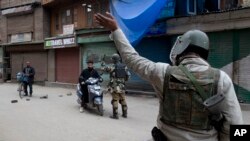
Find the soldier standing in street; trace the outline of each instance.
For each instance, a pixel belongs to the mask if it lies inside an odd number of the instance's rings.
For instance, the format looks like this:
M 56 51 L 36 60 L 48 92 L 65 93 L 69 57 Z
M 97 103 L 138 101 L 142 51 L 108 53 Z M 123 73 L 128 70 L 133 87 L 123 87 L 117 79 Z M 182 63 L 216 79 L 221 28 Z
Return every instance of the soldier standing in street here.
M 127 118 L 127 105 L 125 97 L 125 81 L 127 81 L 130 76 L 130 74 L 125 64 L 121 63 L 121 59 L 119 55 L 117 54 L 113 54 L 111 60 L 112 58 L 113 63 L 114 63 L 112 67 L 105 67 L 104 70 L 105 71 L 110 73 L 110 81 L 108 85 L 110 91 L 112 95 L 112 99 L 111 103 L 113 108 L 113 115 L 111 116 L 110 117 L 114 119 L 118 119 L 118 101 L 121 105 L 122 109 L 122 117 Z
M 235 124 L 243 124 L 241 109 L 234 90 L 233 84 L 230 78 L 225 72 L 211 67 L 207 61 L 209 50 L 209 38 L 205 33 L 199 30 L 191 30 L 179 37 L 177 39 L 170 53 L 170 58 L 173 65 L 165 63 L 155 63 L 139 55 L 131 45 L 122 31 L 118 26 L 116 21 L 113 16 L 109 13 L 105 16 L 98 13 L 95 17 L 96 22 L 102 26 L 112 31 L 111 36 L 110 36 L 114 41 L 118 50 L 121 55 L 122 59 L 128 67 L 136 73 L 142 78 L 150 82 L 153 86 L 159 99 L 159 112 L 157 122 L 157 128 L 152 129 L 152 135 L 155 141 L 222 141 L 229 141 L 229 133 L 230 125 Z M 210 102 L 214 103 L 215 110 L 207 108 L 207 106 Z M 213 100 L 209 98 L 220 95 Z M 217 106 L 215 101 L 219 101 Z M 211 117 L 219 117 L 216 119 Z M 217 114 L 220 116 L 213 116 Z

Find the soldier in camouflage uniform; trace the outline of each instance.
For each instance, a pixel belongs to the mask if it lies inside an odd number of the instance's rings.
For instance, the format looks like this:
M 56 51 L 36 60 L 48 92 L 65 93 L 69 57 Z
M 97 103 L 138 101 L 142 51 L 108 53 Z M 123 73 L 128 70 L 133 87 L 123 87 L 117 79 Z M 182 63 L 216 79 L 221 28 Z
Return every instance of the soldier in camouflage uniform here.
M 112 31 L 110 36 L 114 41 L 124 63 L 139 76 L 152 84 L 159 99 L 159 112 L 157 122 L 158 129 L 155 127 L 152 131 L 152 135 L 155 141 L 229 141 L 230 125 L 235 124 L 243 124 L 241 109 L 230 77 L 224 72 L 218 69 L 211 67 L 207 61 L 209 50 L 209 38 L 205 33 L 199 30 L 191 30 L 178 37 L 170 53 L 170 58 L 173 65 L 167 63 L 153 62 L 139 55 L 129 42 L 113 17 L 109 12 L 106 16 L 99 14 L 95 15 L 96 22 L 108 29 Z M 217 125 L 215 124 L 213 119 L 214 113 L 204 106 L 207 100 L 217 95 L 224 97 L 224 98 L 220 106 L 215 106 L 214 112 L 218 111 L 220 116 L 216 120 Z M 217 99 L 213 99 L 212 100 L 217 101 Z
M 104 69 L 105 71 L 110 73 L 110 81 L 108 85 L 110 93 L 112 94 L 112 99 L 111 103 L 113 107 L 113 115 L 109 117 L 116 119 L 118 119 L 118 102 L 121 104 L 122 108 L 122 116 L 125 118 L 127 118 L 127 105 L 125 97 L 125 81 L 127 81 L 130 75 L 129 71 L 127 69 L 126 65 L 121 63 L 121 60 L 119 55 L 117 54 L 113 54 L 112 56 L 112 60 L 114 64 L 112 67 L 105 67 Z

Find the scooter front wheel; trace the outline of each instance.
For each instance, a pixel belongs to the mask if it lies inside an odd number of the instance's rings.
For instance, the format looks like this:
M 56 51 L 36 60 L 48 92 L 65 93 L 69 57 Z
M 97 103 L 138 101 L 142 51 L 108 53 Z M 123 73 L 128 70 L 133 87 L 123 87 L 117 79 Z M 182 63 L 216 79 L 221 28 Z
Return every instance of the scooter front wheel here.
M 98 111 L 100 116 L 103 116 L 104 112 L 102 103 L 101 105 L 100 103 L 98 106 L 97 104 Z

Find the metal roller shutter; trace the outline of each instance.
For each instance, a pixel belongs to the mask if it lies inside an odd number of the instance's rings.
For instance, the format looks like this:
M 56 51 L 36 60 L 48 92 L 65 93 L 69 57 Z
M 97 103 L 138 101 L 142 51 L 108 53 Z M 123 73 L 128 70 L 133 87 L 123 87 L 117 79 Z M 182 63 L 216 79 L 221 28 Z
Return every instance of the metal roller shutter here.
M 19 33 L 32 32 L 33 30 L 33 24 L 34 26 L 33 21 L 34 21 L 33 18 L 33 14 L 30 14 L 26 15 L 12 17 L 9 17 L 7 20 L 8 26 L 7 30 L 8 34 L 14 34 Z
M 36 73 L 35 76 L 35 81 L 43 81 L 47 80 L 47 53 L 45 52 L 30 52 L 28 53 L 11 53 L 11 77 L 12 79 L 16 79 L 16 73 L 22 71 L 22 68 L 26 66 L 26 62 L 29 61 L 31 62 L 31 66 L 34 67 Z
M 236 86 L 235 84 L 235 89 L 236 89 L 238 94 L 239 100 L 246 103 L 250 103 L 250 62 L 250 42 L 249 38 L 250 34 L 250 29 L 246 29 L 244 30 L 239 30 L 236 32 L 237 40 L 236 45 L 238 45 L 239 46 L 235 46 L 236 50 L 234 53 L 235 53 L 235 64 L 237 72 L 238 72 L 236 78 L 238 79 L 237 83 L 238 82 Z
M 74 48 L 70 48 L 56 49 L 56 80 L 57 82 L 72 83 L 76 83 L 78 82 L 79 72 L 79 48 L 77 47 L 72 47 Z
M 110 65 L 111 61 L 110 58 L 112 55 L 113 54 L 117 52 L 115 47 L 114 43 L 110 42 L 107 42 L 103 43 L 92 43 L 84 44 L 84 46 L 82 50 L 82 60 L 81 58 L 82 65 L 82 69 L 88 68 L 86 63 L 89 58 L 94 60 L 94 66 L 100 73 L 101 63 L 101 62 L 104 56 L 105 56 L 105 63 L 108 65 Z M 102 76 L 105 81 L 105 82 L 109 81 L 109 75 L 108 73 L 104 73 Z
M 210 49 L 209 61 L 212 66 L 218 68 L 220 68 L 228 74 L 231 78 L 234 84 L 235 88 L 239 101 L 247 103 L 250 103 L 250 85 L 249 81 L 250 77 L 250 54 L 250 47 L 249 49 L 250 43 L 249 37 L 250 33 L 250 29 L 243 29 L 245 30 L 241 30 L 227 31 L 221 32 L 209 33 L 210 41 L 211 42 Z

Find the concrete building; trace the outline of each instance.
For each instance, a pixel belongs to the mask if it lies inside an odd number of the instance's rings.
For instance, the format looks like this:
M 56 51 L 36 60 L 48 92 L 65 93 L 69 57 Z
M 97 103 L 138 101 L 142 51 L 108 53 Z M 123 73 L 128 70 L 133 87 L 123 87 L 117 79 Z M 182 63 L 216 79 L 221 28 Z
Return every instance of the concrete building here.
M 94 13 L 100 12 L 103 13 L 109 10 L 108 0 L 43 0 L 42 6 L 50 13 L 50 37 L 45 39 L 44 49 L 49 50 L 49 72 L 48 83 L 68 83 L 75 84 L 78 82 L 78 78 L 82 69 L 86 68 L 86 61 L 90 59 L 94 60 L 96 70 L 99 70 L 100 66 L 103 56 L 109 56 L 115 52 L 114 43 L 109 40 L 108 35 L 110 33 L 102 29 L 95 24 L 93 19 Z M 105 79 L 108 75 L 104 75 Z
M 187 31 L 191 29 L 199 29 L 206 32 L 210 39 L 210 48 L 209 61 L 212 66 L 224 70 L 231 77 L 234 84 L 237 95 L 240 102 L 250 103 L 250 85 L 249 81 L 250 77 L 250 42 L 249 38 L 250 34 L 250 8 L 248 7 L 249 1 L 239 1 L 233 0 L 225 2 L 224 0 L 218 0 L 214 2 L 220 2 L 225 4 L 223 5 L 217 5 L 214 3 L 209 4 L 217 7 L 208 7 L 211 9 L 218 9 L 215 11 L 205 11 L 205 13 L 197 13 L 195 14 L 183 13 L 177 17 L 173 17 L 166 20 L 166 34 L 170 40 L 174 41 L 178 35 L 182 34 Z M 225 5 L 228 7 L 225 10 Z M 192 6 L 196 7 L 197 5 Z
M 0 27 L 0 41 L 1 39 L 0 46 L 0 68 L 2 68 L 2 78 L 1 76 L 2 81 L 15 80 L 17 72 L 22 71 L 26 61 L 30 61 L 32 66 L 35 68 L 36 72 L 35 81 L 44 81 L 48 79 L 48 51 L 43 49 L 44 40 L 43 39 L 48 36 L 49 32 L 49 19 L 47 14 L 42 7 L 40 0 L 1 0 Z

